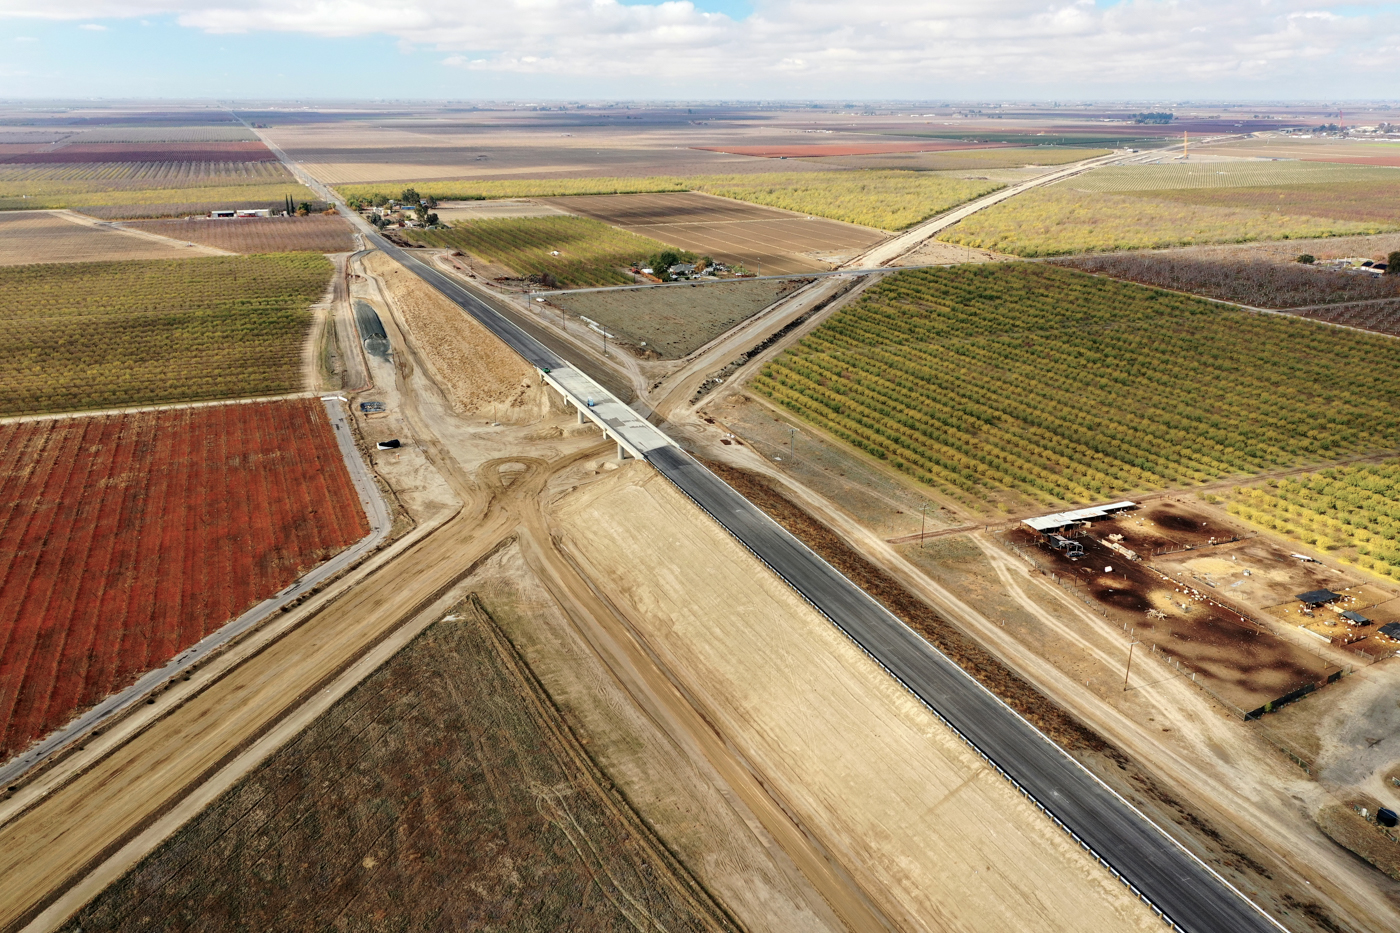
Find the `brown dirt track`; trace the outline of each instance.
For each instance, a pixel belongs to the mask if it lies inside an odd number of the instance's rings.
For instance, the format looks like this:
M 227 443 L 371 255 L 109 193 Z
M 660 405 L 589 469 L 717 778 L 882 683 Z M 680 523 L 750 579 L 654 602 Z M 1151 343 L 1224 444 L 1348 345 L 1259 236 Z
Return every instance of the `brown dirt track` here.
M 589 217 L 730 264 L 741 264 L 764 275 L 824 271 L 886 238 L 881 232 L 832 220 L 808 218 L 785 211 L 696 193 L 578 196 L 539 200 L 567 211 Z

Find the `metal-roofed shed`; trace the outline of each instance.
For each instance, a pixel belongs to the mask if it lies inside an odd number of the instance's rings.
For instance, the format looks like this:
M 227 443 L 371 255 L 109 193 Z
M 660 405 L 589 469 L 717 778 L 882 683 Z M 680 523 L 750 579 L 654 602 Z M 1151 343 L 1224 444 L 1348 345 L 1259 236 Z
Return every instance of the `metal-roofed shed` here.
M 1369 625 L 1371 620 L 1359 612 L 1352 610 L 1348 610 L 1340 613 L 1341 617 L 1353 623 L 1360 625 Z
M 1341 595 L 1326 589 L 1320 589 L 1296 595 L 1297 599 L 1306 605 L 1313 606 L 1326 604 L 1342 598 Z
M 1137 507 L 1135 502 L 1125 500 L 1100 506 L 1050 514 L 1023 520 L 1023 524 L 1040 533 L 1048 533 L 1081 522 L 1104 518 Z

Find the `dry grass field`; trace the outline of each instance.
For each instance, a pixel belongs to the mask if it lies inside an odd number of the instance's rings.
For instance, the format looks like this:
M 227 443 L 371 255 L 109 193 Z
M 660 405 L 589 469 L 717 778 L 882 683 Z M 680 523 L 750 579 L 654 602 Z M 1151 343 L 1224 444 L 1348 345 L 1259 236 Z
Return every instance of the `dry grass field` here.
M 1233 140 L 1211 145 L 1206 151 L 1228 156 L 1339 163 L 1344 164 L 1400 167 L 1400 145 L 1393 142 L 1375 142 L 1355 139 L 1319 138 L 1309 139 L 1281 135 L 1239 140 Z
M 550 297 L 551 302 L 574 314 L 589 318 L 606 328 L 618 343 L 641 355 L 650 355 L 649 350 L 666 360 L 684 357 L 770 305 L 779 298 L 811 280 L 807 279 L 739 281 L 715 285 L 674 285 L 660 288 L 559 294 Z
M 0 318 L 9 336 L 9 350 L 0 363 L 0 383 L 7 387 L 0 414 L 9 415 L 279 394 L 302 389 L 302 346 L 311 323 L 310 304 L 326 292 L 333 266 L 320 255 L 298 253 L 163 260 L 30 265 L 0 268 Z
M 619 931 L 729 931 L 734 924 L 662 845 L 597 767 L 511 643 L 474 597 L 453 609 L 68 922 L 64 930 L 312 929 L 433 929 Z
M 112 227 L 99 225 L 87 218 L 60 212 L 25 212 L 0 212 L 0 266 L 46 263 L 66 263 L 94 261 L 186 258 L 210 254 L 215 251 L 190 247 L 187 242 L 172 239 L 163 242 L 154 237 L 137 236 Z
M 813 218 L 697 193 L 676 193 L 562 198 L 546 201 L 551 205 L 613 225 L 728 264 L 745 266 L 749 271 L 765 275 L 822 271 L 849 259 L 884 239 L 878 231 L 828 220 Z
M 188 241 L 237 253 L 265 253 L 306 251 L 322 253 L 334 253 L 354 250 L 355 242 L 349 223 L 342 217 L 316 214 L 304 217 L 243 218 L 214 220 L 160 220 L 129 223 L 125 226 L 178 240 Z

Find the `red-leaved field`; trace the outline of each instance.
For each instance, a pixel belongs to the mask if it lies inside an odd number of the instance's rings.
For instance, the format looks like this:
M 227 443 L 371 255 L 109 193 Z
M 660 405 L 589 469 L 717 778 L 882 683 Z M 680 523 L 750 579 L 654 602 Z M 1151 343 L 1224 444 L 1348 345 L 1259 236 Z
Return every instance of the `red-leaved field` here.
M 293 400 L 3 424 L 0 430 L 0 606 L 0 761 L 7 758 L 286 586 L 308 569 L 368 534 L 369 528 L 321 402 Z

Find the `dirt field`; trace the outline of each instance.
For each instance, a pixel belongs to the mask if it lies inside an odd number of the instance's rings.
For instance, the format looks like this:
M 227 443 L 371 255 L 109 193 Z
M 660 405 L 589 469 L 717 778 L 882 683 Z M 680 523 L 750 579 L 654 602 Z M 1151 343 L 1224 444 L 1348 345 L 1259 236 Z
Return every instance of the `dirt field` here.
M 556 554 L 527 539 L 501 550 L 472 575 L 470 585 L 524 657 L 587 750 L 647 822 L 705 886 L 718 897 L 748 931 L 768 933 L 845 930 L 819 892 L 766 832 L 732 788 L 724 785 L 713 765 L 675 729 L 675 720 L 656 711 L 636 682 L 610 668 L 593 646 L 600 633 L 579 626 L 556 599 L 537 570 L 541 558 Z
M 365 262 L 384 283 L 390 297 L 409 326 L 412 338 L 431 366 L 438 384 L 447 392 L 455 411 L 483 418 L 514 423 L 532 420 L 540 415 L 531 389 L 538 379 L 533 369 L 446 298 L 377 251 Z
M 737 929 L 650 832 L 595 765 L 519 655 L 475 597 L 461 603 L 71 920 L 64 930 L 380 928 L 386 921 L 396 928 L 631 930 L 642 919 L 651 928 L 679 931 Z
M 442 201 L 435 209 L 443 223 L 450 224 L 457 221 L 468 221 L 482 219 L 491 219 L 560 216 L 569 213 L 553 206 L 526 199 L 505 199 L 485 201 Z
M 133 415 L 13 422 L 0 426 L 0 442 L 11 455 L 0 475 L 0 508 L 5 530 L 0 552 L 0 758 L 7 759 L 106 696 L 122 688 L 297 579 L 300 574 L 370 533 L 321 403 L 301 400 L 170 410 Z M 297 437 L 296 445 L 267 446 L 268 437 Z
M 0 266 L 13 265 L 133 259 L 173 259 L 217 254 L 219 251 L 192 246 L 188 243 L 134 235 L 109 226 L 99 226 L 90 219 L 65 212 L 0 212 Z
M 784 211 L 693 193 L 597 196 L 545 199 L 545 203 L 626 229 L 731 264 L 741 264 L 760 274 L 785 274 L 824 270 L 849 259 L 884 238 L 876 231 L 824 219 L 805 218 Z
M 686 356 L 811 280 L 807 279 L 736 281 L 727 283 L 550 295 L 550 303 L 597 322 L 618 338 L 618 342 L 642 356 L 656 355 L 663 359 L 676 359 Z
M 936 151 L 864 156 L 826 157 L 819 164 L 828 170 L 838 165 L 854 168 L 911 170 L 916 171 L 956 171 L 1013 169 L 1031 166 L 1052 166 L 1066 164 L 1109 154 L 1109 150 L 1041 147 L 1037 146 Z
M 899 925 L 956 930 L 1015 929 L 1155 929 L 1158 920 L 872 663 L 776 578 L 758 572 L 741 548 L 645 466 L 633 464 L 563 500 L 553 510 L 566 534 L 565 545 L 702 709 L 883 912 Z
M 866 143 L 820 144 L 760 146 L 697 147 L 703 149 L 773 159 L 779 158 L 788 159 L 868 155 L 911 152 L 974 150 L 1006 147 L 1012 144 L 982 143 L 968 143 L 956 140 L 941 140 L 931 139 L 921 142 L 892 140 Z
M 1043 569 L 1098 603 L 1110 621 L 1135 630 L 1140 650 L 1164 653 L 1198 678 L 1221 699 L 1240 710 L 1251 713 L 1310 684 L 1320 684 L 1341 669 L 1240 614 L 1209 574 L 1231 564 L 1229 546 L 1206 546 L 1212 536 L 1233 537 L 1237 529 L 1222 527 L 1213 529 L 1177 504 L 1155 504 L 1110 520 L 1095 522 L 1087 535 L 1076 539 L 1084 546 L 1084 556 L 1076 560 L 1043 545 L 1041 536 L 1019 528 L 1008 539 L 1028 550 Z M 1157 571 L 1153 550 L 1183 546 L 1208 547 L 1182 568 L 1183 560 L 1163 563 L 1164 572 L 1187 571 L 1181 578 L 1165 579 Z M 1122 535 L 1120 544 L 1136 552 L 1143 561 L 1132 561 L 1103 544 L 1113 534 Z
M 355 243 L 349 223 L 341 217 L 315 214 L 305 217 L 173 220 L 163 220 L 127 223 L 125 227 L 238 253 L 258 253 L 304 251 L 332 253 L 354 250 Z
M 1400 147 L 1392 142 L 1370 142 L 1358 140 L 1329 138 L 1305 139 L 1287 136 L 1227 141 L 1204 148 L 1202 152 L 1248 158 L 1291 159 L 1313 162 L 1329 162 L 1349 164 L 1381 166 L 1400 166 Z

